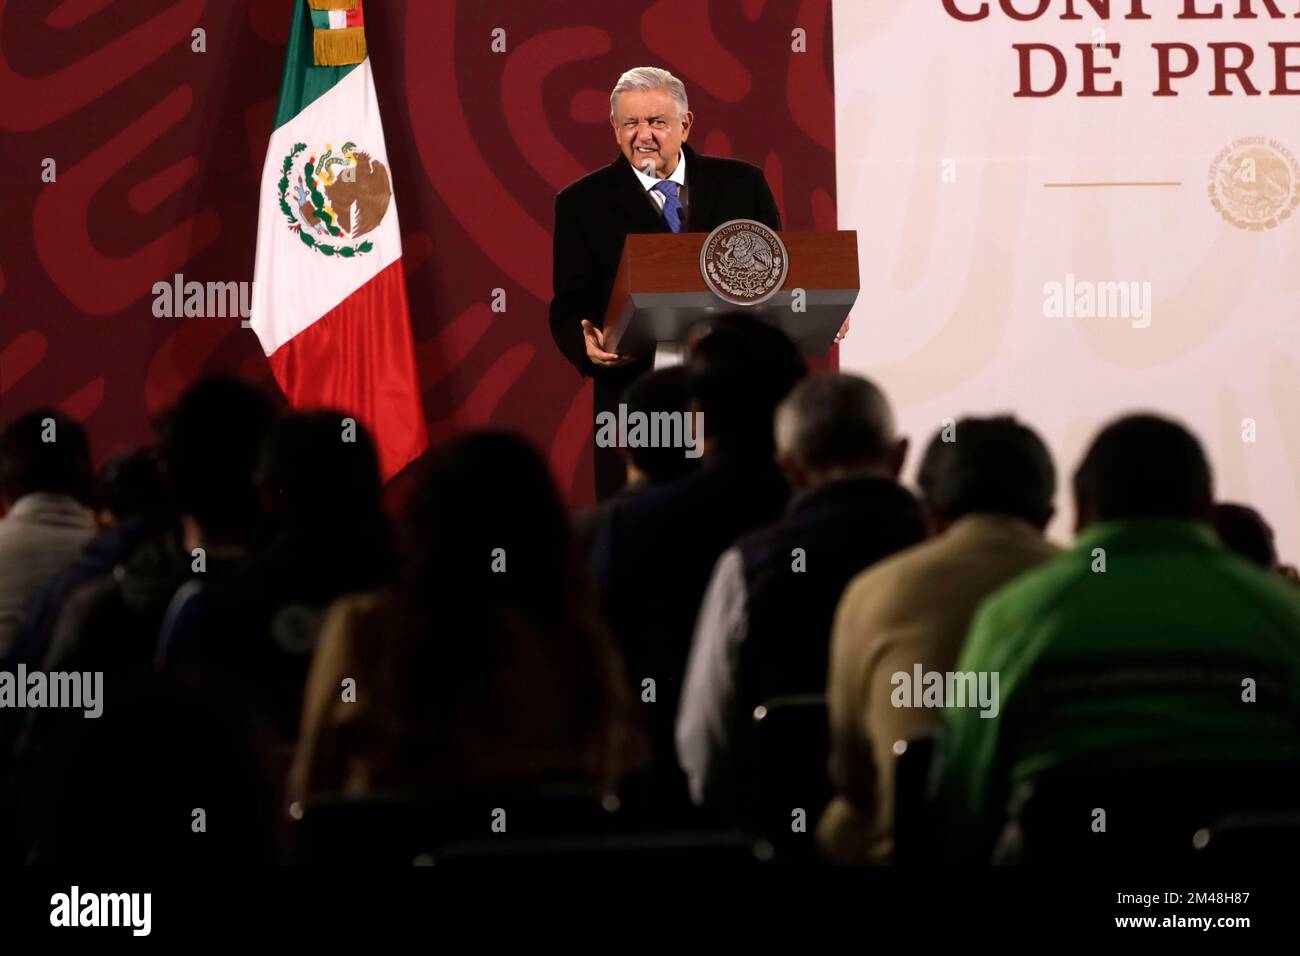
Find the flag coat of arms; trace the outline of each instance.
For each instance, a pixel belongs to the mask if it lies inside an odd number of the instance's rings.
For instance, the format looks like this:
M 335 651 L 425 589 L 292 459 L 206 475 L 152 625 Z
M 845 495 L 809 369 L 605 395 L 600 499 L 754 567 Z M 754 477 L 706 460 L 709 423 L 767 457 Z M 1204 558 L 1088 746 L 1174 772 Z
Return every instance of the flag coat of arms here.
M 397 211 L 370 63 L 366 54 L 361 0 L 296 0 L 275 121 L 261 183 L 251 322 L 279 385 L 293 407 L 333 407 L 355 416 L 374 435 L 385 480 L 427 448 L 427 434 L 411 335 Z

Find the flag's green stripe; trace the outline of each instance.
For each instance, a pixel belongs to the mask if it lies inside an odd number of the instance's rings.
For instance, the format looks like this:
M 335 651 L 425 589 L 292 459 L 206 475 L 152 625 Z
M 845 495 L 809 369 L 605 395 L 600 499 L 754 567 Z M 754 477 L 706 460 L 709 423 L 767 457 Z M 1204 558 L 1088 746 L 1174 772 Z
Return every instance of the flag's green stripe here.
M 275 129 L 282 127 L 315 100 L 326 93 L 355 68 L 356 64 L 338 67 L 323 67 L 314 65 L 313 40 L 313 22 L 307 0 L 296 0 L 294 15 L 290 30 L 275 122 Z
M 312 26 L 317 29 L 328 29 L 330 25 L 329 10 L 310 10 L 312 22 Z

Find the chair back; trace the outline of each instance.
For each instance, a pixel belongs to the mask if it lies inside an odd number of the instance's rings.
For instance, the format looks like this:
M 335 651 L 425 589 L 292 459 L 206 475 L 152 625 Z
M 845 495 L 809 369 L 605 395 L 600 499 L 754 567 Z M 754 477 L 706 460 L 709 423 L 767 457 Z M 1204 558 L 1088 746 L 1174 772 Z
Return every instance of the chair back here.
M 790 851 L 799 856 L 811 856 L 813 852 L 813 831 L 832 795 L 828 771 L 829 733 L 826 698 L 823 693 L 770 698 L 755 709 L 752 715 L 752 759 L 744 813 L 746 825 L 771 842 L 779 852 Z

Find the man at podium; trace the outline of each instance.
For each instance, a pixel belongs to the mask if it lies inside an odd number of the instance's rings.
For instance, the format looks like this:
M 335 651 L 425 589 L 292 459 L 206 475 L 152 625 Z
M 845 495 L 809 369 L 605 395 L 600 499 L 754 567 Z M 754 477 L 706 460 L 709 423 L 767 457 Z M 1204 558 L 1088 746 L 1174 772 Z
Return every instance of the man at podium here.
M 615 411 L 623 388 L 652 365 L 653 356 L 629 356 L 605 349 L 602 326 L 626 234 L 650 232 L 707 232 L 732 219 L 750 218 L 779 231 L 781 227 L 777 206 L 760 168 L 741 161 L 698 154 L 686 144 L 693 122 L 684 84 L 667 70 L 643 66 L 623 73 L 611 92 L 611 124 L 622 154 L 610 164 L 570 184 L 557 195 L 553 241 L 553 296 L 549 312 L 550 331 L 562 353 L 583 374 L 594 378 L 594 413 Z M 597 498 L 605 498 L 619 490 L 625 478 L 624 464 L 614 448 L 595 447 L 595 483 Z

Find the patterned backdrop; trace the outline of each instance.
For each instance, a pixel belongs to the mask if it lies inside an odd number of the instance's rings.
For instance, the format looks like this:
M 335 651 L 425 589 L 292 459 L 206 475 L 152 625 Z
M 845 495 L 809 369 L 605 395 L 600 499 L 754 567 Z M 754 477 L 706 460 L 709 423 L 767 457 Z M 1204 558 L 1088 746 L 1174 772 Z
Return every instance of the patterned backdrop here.
M 830 0 L 368 0 L 366 25 L 403 229 L 408 286 L 426 409 L 434 439 L 455 429 L 485 423 L 523 430 L 548 452 L 562 485 L 578 503 L 590 499 L 590 391 L 554 349 L 544 317 L 550 291 L 552 204 L 556 190 L 617 154 L 608 123 L 608 91 L 622 69 L 661 64 L 685 80 L 697 120 L 692 143 L 705 152 L 742 158 L 763 166 L 788 228 L 834 228 L 836 219 Z M 231 371 L 274 388 L 255 336 L 234 318 L 156 318 L 152 287 L 180 272 L 186 281 L 252 281 L 257 190 L 271 126 L 293 0 L 0 0 L 0 112 L 5 172 L 0 194 L 0 420 L 40 404 L 55 404 L 88 422 L 97 456 L 149 438 L 152 419 L 197 375 Z M 805 31 L 807 53 L 791 51 L 794 29 Z M 505 289 L 506 312 L 489 308 L 496 288 Z M 504 30 L 505 53 L 491 49 L 496 29 Z M 53 160 L 54 183 L 42 180 Z

